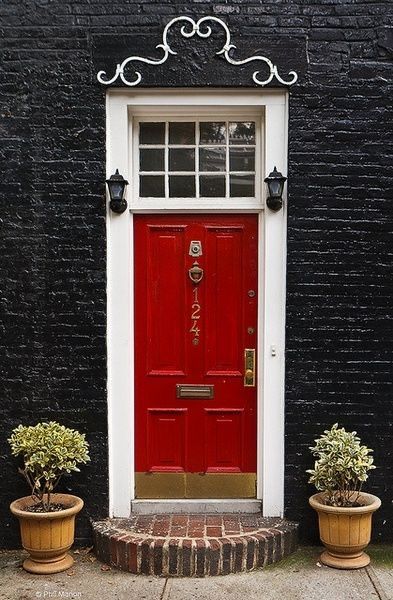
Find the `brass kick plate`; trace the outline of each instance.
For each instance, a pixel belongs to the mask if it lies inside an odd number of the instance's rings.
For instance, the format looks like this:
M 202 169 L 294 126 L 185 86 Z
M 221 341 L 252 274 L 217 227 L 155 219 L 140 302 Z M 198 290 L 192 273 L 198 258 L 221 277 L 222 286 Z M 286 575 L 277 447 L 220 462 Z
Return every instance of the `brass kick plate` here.
M 190 399 L 195 398 L 214 399 L 214 385 L 203 385 L 181 384 L 176 384 L 176 398 L 188 398 Z
M 186 498 L 204 499 L 209 498 L 256 498 L 256 473 L 198 473 L 176 472 L 169 473 L 165 472 L 138 472 L 135 474 L 136 494 L 137 498 L 157 499 Z

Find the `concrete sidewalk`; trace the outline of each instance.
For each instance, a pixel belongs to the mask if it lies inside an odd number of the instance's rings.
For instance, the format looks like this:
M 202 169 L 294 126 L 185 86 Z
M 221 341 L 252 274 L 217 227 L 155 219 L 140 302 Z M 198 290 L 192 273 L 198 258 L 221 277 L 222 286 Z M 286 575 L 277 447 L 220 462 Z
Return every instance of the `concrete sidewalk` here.
M 303 547 L 288 558 L 263 570 L 249 573 L 205 578 L 169 579 L 134 575 L 111 569 L 97 560 L 92 553 L 85 549 L 74 552 L 76 562 L 73 568 L 67 572 L 49 576 L 37 576 L 28 574 L 21 567 L 22 551 L 5 551 L 0 553 L 0 600 L 24 600 L 73 598 L 84 600 L 186 600 L 190 599 L 207 600 L 371 600 L 393 600 L 393 546 L 374 546 L 369 549 L 372 560 L 371 566 L 357 571 L 340 571 L 321 566 L 318 562 L 319 548 Z

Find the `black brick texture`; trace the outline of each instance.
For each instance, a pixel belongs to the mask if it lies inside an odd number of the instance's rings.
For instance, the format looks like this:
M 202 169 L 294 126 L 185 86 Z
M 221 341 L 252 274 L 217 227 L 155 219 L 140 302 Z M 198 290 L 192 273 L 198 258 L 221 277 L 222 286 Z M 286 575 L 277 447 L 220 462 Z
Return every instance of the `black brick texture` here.
M 310 541 L 316 540 L 316 518 L 306 501 L 312 491 L 304 471 L 313 464 L 307 448 L 324 428 L 336 422 L 358 431 L 365 443 L 375 449 L 376 469 L 366 489 L 382 498 L 382 507 L 374 516 L 374 540 L 393 541 L 392 372 L 392 104 L 393 4 L 388 0 L 379 2 L 370 0 L 271 1 L 241 0 L 217 3 L 194 0 L 184 3 L 169 0 L 134 2 L 95 0 L 11 0 L 0 3 L 0 45 L 1 191 L 0 280 L 1 284 L 0 356 L 2 424 L 0 455 L 2 482 L 0 493 L 1 547 L 19 546 L 18 526 L 7 510 L 10 501 L 28 492 L 16 471 L 6 440 L 14 426 L 52 418 L 87 433 L 93 461 L 78 474 L 64 479 L 60 487 L 85 499 L 84 515 L 78 519 L 77 543 L 91 543 L 89 520 L 107 516 L 108 508 L 106 378 L 106 279 L 104 181 L 105 177 L 105 89 L 95 81 L 96 70 L 103 68 L 111 74 L 118 59 L 142 47 L 154 57 L 165 24 L 176 15 L 218 15 L 229 25 L 239 58 L 255 52 L 265 53 L 276 63 L 283 78 L 291 68 L 299 72 L 299 81 L 290 89 L 286 391 L 286 516 L 301 523 L 300 535 Z M 214 40 L 179 41 L 179 56 L 162 68 L 142 66 L 145 86 L 250 86 L 254 67 L 232 68 L 214 55 Z

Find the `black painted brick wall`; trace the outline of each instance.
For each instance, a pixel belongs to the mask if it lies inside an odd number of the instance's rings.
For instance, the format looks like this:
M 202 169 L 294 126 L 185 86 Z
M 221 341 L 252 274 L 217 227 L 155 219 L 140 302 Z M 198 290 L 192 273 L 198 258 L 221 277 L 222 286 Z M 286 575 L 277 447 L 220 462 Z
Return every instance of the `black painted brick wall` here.
M 0 91 L 1 228 L 0 247 L 1 325 L 0 335 L 1 409 L 0 465 L 2 476 L 0 492 L 1 546 L 13 547 L 19 545 L 17 526 L 8 511 L 9 501 L 27 492 L 15 471 L 6 440 L 14 425 L 52 418 L 86 432 L 91 445 L 92 463 L 77 476 L 63 481 L 63 489 L 80 494 L 86 501 L 85 517 L 78 522 L 78 542 L 89 543 L 89 519 L 108 514 L 105 313 L 105 288 L 106 282 L 104 180 L 105 174 L 105 90 L 95 82 L 96 41 L 108 34 L 144 36 L 151 49 L 160 41 L 163 26 L 176 15 L 218 15 L 228 23 L 239 52 L 247 56 L 259 47 L 276 58 L 284 77 L 289 65 L 300 73 L 299 83 L 291 88 L 289 135 L 289 185 L 286 413 L 286 514 L 301 523 L 304 539 L 315 540 L 315 517 L 306 504 L 311 491 L 304 471 L 312 464 L 307 448 L 322 429 L 336 421 L 359 432 L 365 442 L 374 448 L 378 470 L 373 472 L 367 489 L 380 495 L 384 504 L 375 517 L 375 539 L 393 541 L 392 401 L 391 396 L 393 338 L 392 333 L 392 63 L 393 43 L 391 2 L 330 0 L 284 1 L 177 2 L 169 1 L 10 0 L 0 3 L 1 54 Z M 189 70 L 190 79 L 179 83 L 175 69 L 153 81 L 152 85 L 209 85 L 209 66 Z M 233 70 L 223 68 L 222 85 L 233 85 Z M 249 76 L 241 75 L 243 87 L 249 85 Z

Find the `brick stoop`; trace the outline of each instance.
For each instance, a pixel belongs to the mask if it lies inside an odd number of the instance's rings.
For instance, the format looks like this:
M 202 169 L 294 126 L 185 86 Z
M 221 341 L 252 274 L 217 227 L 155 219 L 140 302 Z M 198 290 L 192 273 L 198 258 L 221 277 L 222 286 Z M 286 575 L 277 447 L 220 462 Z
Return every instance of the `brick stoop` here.
M 188 514 L 160 515 L 136 515 L 126 519 L 116 518 L 92 523 L 95 549 L 98 558 L 104 562 L 125 571 L 137 574 L 180 577 L 202 577 L 210 575 L 223 575 L 254 570 L 276 562 L 293 552 L 297 546 L 297 524 L 277 518 L 265 518 L 257 514 Z

